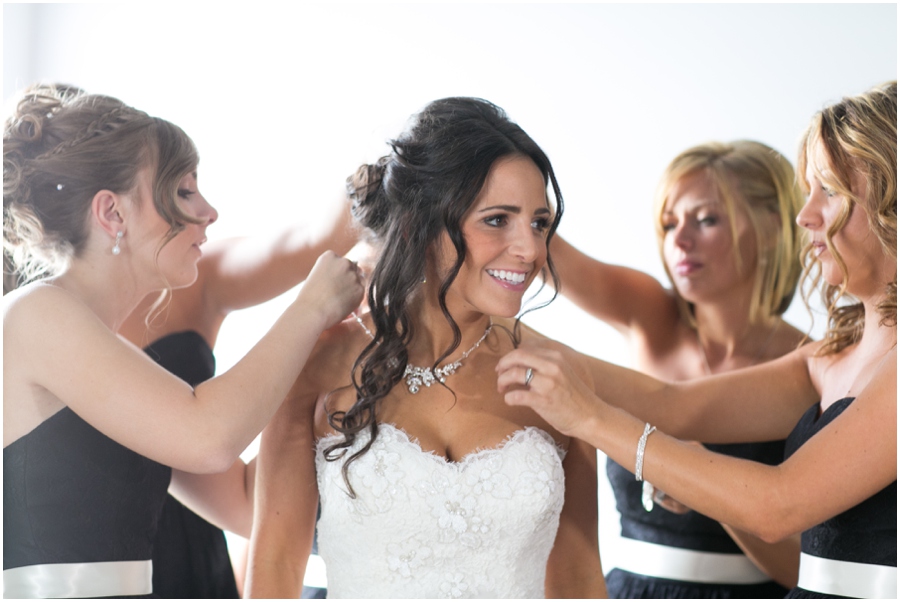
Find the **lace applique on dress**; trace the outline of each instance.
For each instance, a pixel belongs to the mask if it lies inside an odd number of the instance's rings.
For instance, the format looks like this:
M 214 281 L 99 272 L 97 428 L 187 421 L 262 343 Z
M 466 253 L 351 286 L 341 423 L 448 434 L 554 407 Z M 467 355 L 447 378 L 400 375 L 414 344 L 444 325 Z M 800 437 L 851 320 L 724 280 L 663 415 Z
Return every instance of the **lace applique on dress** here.
M 316 467 L 322 510 L 318 525 L 319 553 L 327 565 L 329 597 L 506 598 L 543 598 L 547 559 L 554 542 L 564 498 L 563 452 L 545 431 L 530 426 L 515 432 L 499 447 L 475 452 L 454 463 L 424 450 L 403 431 L 389 424 L 380 424 L 377 438 L 369 451 L 351 465 L 348 473 L 357 498 L 350 498 L 341 473 L 343 461 L 326 462 L 322 451 L 339 437 L 329 435 L 317 444 Z M 360 433 L 349 454 L 366 444 L 368 433 Z

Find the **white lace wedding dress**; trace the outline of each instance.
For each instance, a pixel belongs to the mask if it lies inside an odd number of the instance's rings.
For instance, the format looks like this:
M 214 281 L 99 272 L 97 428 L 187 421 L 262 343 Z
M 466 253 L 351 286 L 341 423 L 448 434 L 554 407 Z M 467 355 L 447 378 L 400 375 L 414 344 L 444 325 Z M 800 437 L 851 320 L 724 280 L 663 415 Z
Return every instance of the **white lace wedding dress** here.
M 501 447 L 477 451 L 454 463 L 424 450 L 403 431 L 390 424 L 380 424 L 375 443 L 368 452 L 349 466 L 349 477 L 357 498 L 350 497 L 341 472 L 343 460 L 327 462 L 322 451 L 341 438 L 332 434 L 317 443 L 316 464 L 321 507 L 318 529 L 319 553 L 326 563 L 329 597 L 372 598 L 543 598 L 547 560 L 556 536 L 564 495 L 563 452 L 546 432 L 529 426 L 512 434 Z M 368 432 L 359 435 L 350 452 L 360 449 L 368 439 Z

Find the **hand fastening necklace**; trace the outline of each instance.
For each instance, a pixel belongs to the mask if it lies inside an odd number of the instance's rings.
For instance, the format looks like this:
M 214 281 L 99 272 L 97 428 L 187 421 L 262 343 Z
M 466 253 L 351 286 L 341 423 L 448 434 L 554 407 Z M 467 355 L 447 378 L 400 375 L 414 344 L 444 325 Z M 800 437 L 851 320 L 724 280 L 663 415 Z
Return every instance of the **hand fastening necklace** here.
M 436 369 L 429 367 L 419 367 L 408 363 L 405 369 L 404 376 L 410 394 L 417 394 L 422 386 L 430 387 L 437 382 L 445 383 L 447 377 L 453 374 L 462 366 L 462 362 L 483 342 L 491 331 L 494 324 L 490 317 L 489 323 L 480 339 L 457 360 Z M 358 315 L 354 311 L 352 315 L 368 335 L 374 340 L 374 335 L 366 326 Z

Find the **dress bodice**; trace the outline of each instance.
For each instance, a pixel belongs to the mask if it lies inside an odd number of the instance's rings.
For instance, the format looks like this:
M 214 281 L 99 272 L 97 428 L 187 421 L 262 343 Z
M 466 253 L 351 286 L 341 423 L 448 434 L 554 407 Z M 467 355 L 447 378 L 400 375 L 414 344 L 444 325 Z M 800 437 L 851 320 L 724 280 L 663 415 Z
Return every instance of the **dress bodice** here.
M 826 521 L 803 532 L 801 536 L 801 551 L 814 556 L 836 560 L 890 566 L 897 566 L 897 482 L 893 483 L 859 504 Z M 788 457 L 813 436 L 843 413 L 855 398 L 844 398 L 833 403 L 819 417 L 817 404 L 808 409 L 788 438 L 786 453 Z
M 44 564 L 149 560 L 160 513 L 170 480 L 171 469 L 132 451 L 109 438 L 84 421 L 68 407 L 64 407 L 33 430 L 4 449 L 4 502 L 3 555 L 4 569 Z
M 730 566 L 739 559 L 749 565 L 741 550 L 719 522 L 692 510 L 682 514 L 673 513 L 657 504 L 648 513 L 642 503 L 642 483 L 636 481 L 631 471 L 608 459 L 606 469 L 620 515 L 622 543 L 641 542 L 650 545 L 634 548 L 637 557 L 623 556 L 621 547 L 617 547 L 606 568 L 610 569 L 606 576 L 608 592 L 611 598 L 743 598 L 754 599 L 783 597 L 788 590 L 758 572 L 762 580 L 742 581 L 736 579 L 730 571 L 721 572 L 723 562 Z M 785 441 L 735 444 L 704 444 L 710 451 L 776 466 L 783 460 Z M 704 575 L 705 581 L 698 581 L 691 569 L 695 568 Z M 646 555 L 653 552 L 664 554 L 652 562 Z M 684 550 L 699 553 L 685 556 Z M 668 571 L 658 572 L 663 565 Z M 731 581 L 724 577 L 732 575 Z
M 164 598 L 238 598 L 237 586 L 223 531 L 209 523 L 169 495 L 163 507 L 153 548 L 153 592 Z M 214 376 L 216 367 L 213 351 L 205 339 L 195 331 L 180 331 L 163 336 L 144 348 L 144 352 L 165 369 L 194 387 Z
M 212 350 L 204 338 L 195 331 L 183 331 L 163 336 L 144 348 L 144 352 L 157 363 L 168 371 L 189 384 L 193 387 L 213 377 L 215 373 L 215 358 Z
M 643 541 L 680 548 L 709 552 L 741 554 L 741 550 L 724 529 L 719 522 L 692 510 L 682 514 L 676 514 L 656 505 L 649 513 L 642 505 L 642 483 L 636 481 L 633 472 L 608 459 L 606 469 L 621 519 L 622 536 Z M 776 466 L 783 461 L 785 446 L 784 440 L 758 443 L 730 444 L 703 444 L 706 448 L 717 453 Z
M 543 598 L 547 561 L 556 536 L 564 495 L 563 452 L 547 433 L 531 426 L 515 432 L 499 447 L 474 452 L 456 463 L 421 449 L 405 432 L 389 424 L 381 424 L 371 449 L 348 467 L 349 479 L 356 496 L 352 498 L 342 475 L 343 460 L 326 461 L 323 450 L 341 438 L 332 434 L 317 443 L 316 463 L 322 513 L 318 523 L 319 553 L 327 565 L 329 597 L 502 598 Z M 365 445 L 369 434 L 360 432 L 346 457 Z

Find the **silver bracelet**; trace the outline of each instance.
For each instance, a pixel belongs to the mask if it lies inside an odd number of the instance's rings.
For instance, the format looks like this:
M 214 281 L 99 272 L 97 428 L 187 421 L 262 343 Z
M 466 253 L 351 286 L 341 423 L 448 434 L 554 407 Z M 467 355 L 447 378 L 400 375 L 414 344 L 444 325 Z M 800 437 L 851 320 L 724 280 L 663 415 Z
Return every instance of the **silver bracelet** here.
M 635 470 L 635 479 L 639 482 L 643 481 L 642 472 L 645 447 L 649 435 L 657 429 L 646 422 L 644 429 L 638 443 L 637 450 Z

